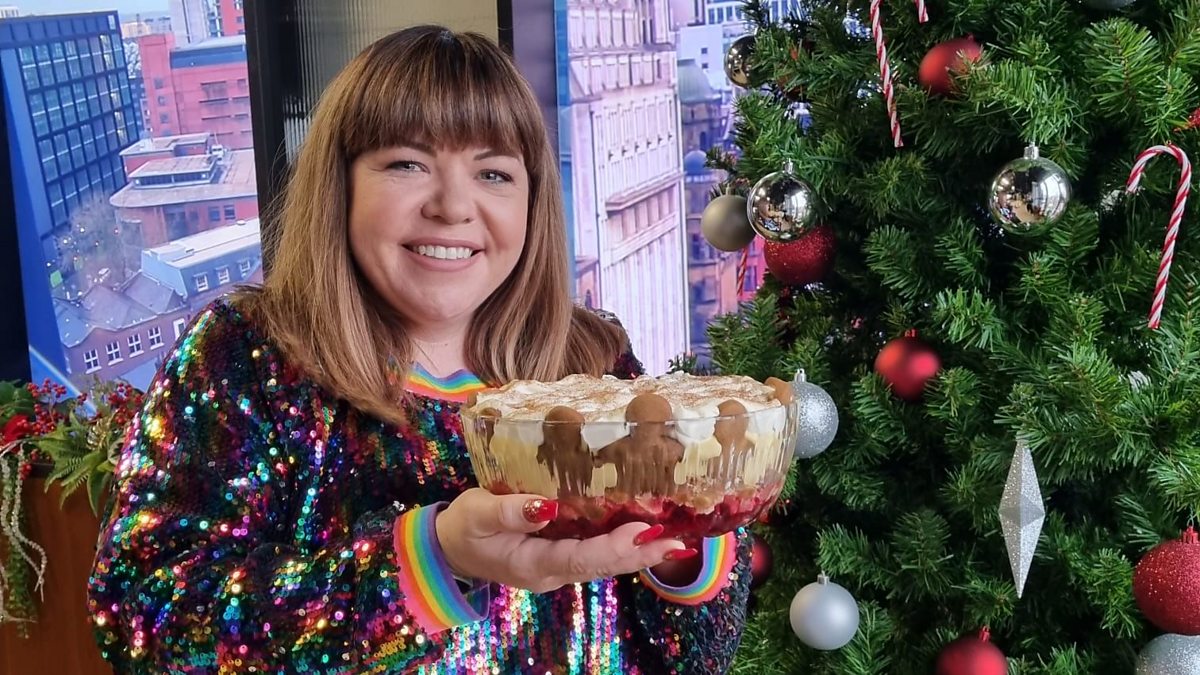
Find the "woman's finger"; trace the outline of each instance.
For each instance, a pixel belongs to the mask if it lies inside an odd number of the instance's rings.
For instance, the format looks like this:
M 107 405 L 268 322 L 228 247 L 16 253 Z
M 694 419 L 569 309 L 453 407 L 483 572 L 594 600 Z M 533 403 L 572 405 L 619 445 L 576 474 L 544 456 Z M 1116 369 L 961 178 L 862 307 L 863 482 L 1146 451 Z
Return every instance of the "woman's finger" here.
M 565 540 L 545 542 L 546 546 L 532 546 L 524 552 L 540 571 L 562 584 L 579 582 L 631 573 L 661 563 L 669 551 L 686 548 L 680 541 L 668 539 L 646 540 L 661 532 L 661 528 L 648 526 L 644 523 L 630 523 L 617 528 L 611 533 L 583 540 Z
M 487 536 L 500 533 L 533 533 L 543 528 L 557 516 L 558 502 L 537 495 L 523 494 L 496 496 L 484 490 L 476 488 L 465 493 L 471 495 L 468 505 L 472 507 L 473 515 L 468 524 L 474 535 Z

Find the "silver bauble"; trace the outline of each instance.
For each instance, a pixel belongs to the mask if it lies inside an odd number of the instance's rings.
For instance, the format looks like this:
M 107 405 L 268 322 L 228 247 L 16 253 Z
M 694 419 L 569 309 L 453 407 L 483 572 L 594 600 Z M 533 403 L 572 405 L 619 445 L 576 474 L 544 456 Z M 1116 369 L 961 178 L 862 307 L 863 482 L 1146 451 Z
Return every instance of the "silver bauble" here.
M 1133 4 L 1137 0 L 1082 0 L 1084 5 L 1095 9 L 1110 10 L 1120 9 Z
M 765 239 L 778 242 L 795 241 L 812 230 L 817 222 L 817 198 L 811 185 L 793 175 L 790 164 L 785 170 L 768 174 L 759 180 L 753 187 L 747 199 L 747 216 L 754 230 Z
M 857 633 L 859 622 L 859 608 L 853 596 L 844 588 L 828 579 L 823 573 L 817 581 L 806 586 L 797 593 L 790 606 L 789 616 L 791 627 L 799 639 L 809 647 L 826 651 L 839 649 L 849 643 Z
M 714 199 L 705 207 L 700 220 L 701 231 L 706 240 L 716 249 L 729 252 L 741 250 L 751 243 L 756 234 L 747 218 L 746 199 L 737 195 L 721 195 Z
M 1037 146 L 1032 144 L 1026 148 L 1024 157 L 1013 161 L 1004 166 L 993 181 L 989 197 L 989 209 L 994 218 L 1009 232 L 1022 233 L 1033 231 L 1056 222 L 1064 213 L 1071 199 L 1071 182 L 1065 171 L 1053 161 L 1040 157 Z
M 750 83 L 751 60 L 755 49 L 755 37 L 752 33 L 739 38 L 732 43 L 725 56 L 724 67 L 728 79 L 734 84 L 741 87 L 747 87 Z
M 1138 656 L 1136 675 L 1200 675 L 1200 637 L 1166 634 L 1156 638 L 1146 645 Z
M 798 404 L 797 437 L 795 452 L 795 458 L 812 458 L 826 450 L 834 440 L 838 429 L 839 421 L 837 408 L 831 396 L 821 387 L 806 381 L 804 373 L 799 371 L 792 382 L 794 397 Z

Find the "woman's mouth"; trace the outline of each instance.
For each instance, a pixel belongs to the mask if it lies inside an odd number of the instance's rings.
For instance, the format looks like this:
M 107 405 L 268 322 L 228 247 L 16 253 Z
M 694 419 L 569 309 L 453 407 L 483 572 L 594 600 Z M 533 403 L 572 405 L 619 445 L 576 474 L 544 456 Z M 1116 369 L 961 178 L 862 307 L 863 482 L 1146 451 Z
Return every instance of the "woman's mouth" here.
M 462 246 L 454 246 L 432 245 L 421 244 L 419 245 L 405 245 L 406 249 L 425 257 L 442 260 L 456 260 L 469 258 L 480 251 Z

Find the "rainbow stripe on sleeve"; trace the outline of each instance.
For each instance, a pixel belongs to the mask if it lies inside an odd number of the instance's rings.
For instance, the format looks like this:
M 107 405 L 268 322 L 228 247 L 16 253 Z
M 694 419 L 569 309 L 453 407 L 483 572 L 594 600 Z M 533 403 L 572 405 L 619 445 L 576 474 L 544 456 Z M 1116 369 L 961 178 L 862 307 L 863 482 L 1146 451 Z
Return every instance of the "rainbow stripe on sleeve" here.
M 720 537 L 703 539 L 702 548 L 702 566 L 696 581 L 683 587 L 670 586 L 659 581 L 646 569 L 639 573 L 641 581 L 663 599 L 680 605 L 695 605 L 710 601 L 718 595 L 728 582 L 728 576 L 737 561 L 737 535 L 733 531 Z
M 443 378 L 432 375 L 418 363 L 413 363 L 407 379 L 406 390 L 410 392 L 424 397 L 460 403 L 465 402 L 470 394 L 486 388 L 486 384 L 471 372 L 464 370 L 460 370 L 453 374 Z
M 430 635 L 458 626 L 482 620 L 487 617 L 475 608 L 460 591 L 437 541 L 435 525 L 438 506 L 426 506 L 407 511 L 396 519 L 393 534 L 398 561 L 398 584 L 405 597 L 405 608 L 420 628 Z

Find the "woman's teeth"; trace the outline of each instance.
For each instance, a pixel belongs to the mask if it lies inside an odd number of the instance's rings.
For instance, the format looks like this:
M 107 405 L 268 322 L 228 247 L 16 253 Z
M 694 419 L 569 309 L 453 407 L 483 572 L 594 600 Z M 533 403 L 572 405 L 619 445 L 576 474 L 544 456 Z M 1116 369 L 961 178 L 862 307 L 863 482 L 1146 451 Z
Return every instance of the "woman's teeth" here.
M 464 247 L 452 247 L 428 245 L 419 245 L 412 248 L 420 255 L 437 259 L 451 260 L 462 259 L 470 257 L 473 253 L 472 249 Z

